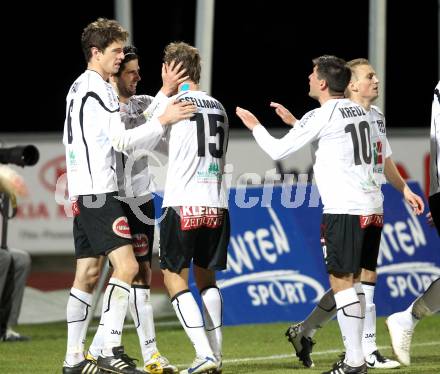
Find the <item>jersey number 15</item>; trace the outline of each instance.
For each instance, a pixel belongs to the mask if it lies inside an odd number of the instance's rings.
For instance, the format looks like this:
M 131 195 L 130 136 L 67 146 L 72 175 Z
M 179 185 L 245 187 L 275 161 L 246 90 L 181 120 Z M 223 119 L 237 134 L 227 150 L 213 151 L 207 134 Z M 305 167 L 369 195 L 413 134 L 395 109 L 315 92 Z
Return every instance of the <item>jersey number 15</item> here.
M 225 129 L 221 126 L 225 120 L 223 115 L 211 113 L 207 114 L 209 127 L 209 137 L 218 137 L 218 149 L 216 142 L 208 142 L 208 149 L 211 156 L 215 158 L 221 158 L 223 155 L 223 149 L 225 137 Z M 203 113 L 196 113 L 190 120 L 196 122 L 197 130 L 198 152 L 198 157 L 205 157 L 206 152 L 205 149 L 205 121 Z

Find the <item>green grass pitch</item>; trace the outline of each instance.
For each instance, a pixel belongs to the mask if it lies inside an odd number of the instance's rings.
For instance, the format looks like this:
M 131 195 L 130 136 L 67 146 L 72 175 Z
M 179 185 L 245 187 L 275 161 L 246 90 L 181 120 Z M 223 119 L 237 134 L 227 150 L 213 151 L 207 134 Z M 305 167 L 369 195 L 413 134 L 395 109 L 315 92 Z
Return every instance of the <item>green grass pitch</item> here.
M 283 335 L 289 323 L 247 325 L 224 328 L 224 374 L 259 373 L 271 374 L 292 373 L 319 373 L 330 368 L 343 350 L 343 346 L 337 324 L 334 320 L 315 335 L 317 343 L 312 356 L 315 362 L 315 369 L 304 369 L 293 353 L 292 347 Z M 14 343 L 0 343 L 0 374 L 30 373 L 34 374 L 41 373 L 49 374 L 60 373 L 66 347 L 66 327 L 64 323 L 54 323 L 37 325 L 24 325 L 17 328 L 22 333 L 32 337 L 31 342 Z M 440 314 L 422 320 L 418 325 L 413 337 L 411 366 L 392 370 L 369 370 L 380 374 L 405 374 L 409 373 L 426 374 L 440 374 Z M 193 348 L 177 321 L 178 320 L 158 320 L 156 330 L 159 350 L 181 369 L 188 367 L 194 356 Z M 128 354 L 137 358 L 141 358 L 138 339 L 135 329 L 129 327 L 124 330 L 123 343 Z M 385 327 L 383 318 L 378 318 L 378 345 L 384 355 L 392 355 L 388 333 Z M 91 341 L 93 331 L 88 334 L 87 342 Z M 90 327 L 96 326 L 95 320 Z M 141 359 L 138 366 L 142 365 Z

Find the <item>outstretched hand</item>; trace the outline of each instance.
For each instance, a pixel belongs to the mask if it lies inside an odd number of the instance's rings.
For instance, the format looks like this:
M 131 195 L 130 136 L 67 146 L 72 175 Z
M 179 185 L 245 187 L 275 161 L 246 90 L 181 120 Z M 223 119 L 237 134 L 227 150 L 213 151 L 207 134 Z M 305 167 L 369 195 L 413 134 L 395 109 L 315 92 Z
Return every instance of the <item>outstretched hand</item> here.
M 174 60 L 169 63 L 162 63 L 162 80 L 163 84 L 161 90 L 166 96 L 171 96 L 177 93 L 178 86 L 189 78 L 189 75 L 184 75 L 187 69 L 182 68 L 182 61 L 176 64 Z
M 236 115 L 241 119 L 243 123 L 248 129 L 252 131 L 254 127 L 258 125 L 260 123 L 256 117 L 249 111 L 245 109 L 238 107 L 236 107 Z
M 281 104 L 275 102 L 271 102 L 270 105 L 271 107 L 275 108 L 275 111 L 277 115 L 281 118 L 284 123 L 288 125 L 293 126 L 297 120 L 291 112 Z

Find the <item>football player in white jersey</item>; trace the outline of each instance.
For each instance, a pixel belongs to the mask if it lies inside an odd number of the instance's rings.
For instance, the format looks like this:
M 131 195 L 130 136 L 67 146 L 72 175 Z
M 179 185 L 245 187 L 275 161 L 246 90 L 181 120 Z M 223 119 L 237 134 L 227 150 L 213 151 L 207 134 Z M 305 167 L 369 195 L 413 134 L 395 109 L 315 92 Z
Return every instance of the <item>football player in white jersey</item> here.
M 77 263 L 75 278 L 67 305 L 67 316 L 68 328 L 67 349 L 63 367 L 63 374 L 84 373 L 95 373 L 100 369 L 117 373 L 137 373 L 135 362 L 124 352 L 121 342 L 122 329 L 127 308 L 131 283 L 139 268 L 133 252 L 131 232 L 121 202 L 114 198 L 118 193 L 115 151 L 129 152 L 139 147 L 145 148 L 152 147 L 162 137 L 163 127 L 183 118 L 190 118 L 196 107 L 186 106 L 181 103 L 170 102 L 163 115 L 131 130 L 126 130 L 119 114 L 119 104 L 116 93 L 108 80 L 111 75 L 116 73 L 124 56 L 123 47 L 128 34 L 116 21 L 101 18 L 85 27 L 81 39 L 82 46 L 88 69 L 75 80 L 67 95 L 63 142 L 66 149 L 66 162 L 69 196 L 73 202 L 74 223 L 73 230 Z M 99 274 L 99 255 L 107 254 L 115 270 L 106 290 L 108 302 L 104 311 L 104 342 L 103 349 L 96 363 L 84 358 L 84 344 L 87 327 L 87 316 L 92 298 L 92 293 Z
M 396 189 L 402 193 L 405 200 L 410 206 L 415 207 L 415 213 L 420 215 L 424 208 L 423 200 L 412 192 L 401 176 L 391 157 L 391 149 L 386 137 L 385 118 L 379 108 L 371 104 L 377 99 L 379 81 L 373 68 L 367 60 L 360 58 L 348 62 L 347 65 L 351 68 L 352 77 L 346 91 L 346 96 L 363 107 L 370 115 L 374 131 L 372 131 L 371 141 L 376 172 L 379 178 L 384 173 L 386 178 Z M 362 339 L 362 346 L 367 366 L 371 368 L 378 368 L 387 369 L 399 367 L 399 362 L 385 357 L 380 353 L 376 344 L 376 311 L 373 299 L 377 276 L 376 269 L 379 250 L 379 242 L 377 246 L 367 248 L 362 257 L 361 265 L 362 269 L 360 281 L 363 292 L 360 296 L 361 303 L 365 300 L 365 316 Z M 317 330 L 336 315 L 336 307 L 333 292 L 330 288 L 321 299 L 316 307 L 304 321 L 290 326 L 286 334 L 293 345 L 299 358 L 306 367 L 313 367 L 313 362 L 310 356 L 313 343 L 312 338 Z M 282 111 L 287 123 L 293 123 L 293 117 L 290 112 L 279 104 L 275 104 L 277 110 Z
M 225 270 L 230 231 L 226 186 L 223 176 L 229 129 L 227 114 L 223 106 L 218 100 L 199 90 L 199 82 L 201 69 L 199 53 L 197 49 L 183 42 L 169 44 L 165 49 L 164 62 L 174 60 L 181 63 L 189 78 L 179 86 L 179 92 L 172 100 L 195 103 L 198 112 L 190 119 L 181 121 L 170 127 L 167 137 L 169 144 L 169 161 L 163 200 L 164 219 L 161 223 L 160 234 L 160 264 L 173 307 L 184 329 L 194 346 L 196 353 L 196 357 L 190 367 L 180 373 L 222 373 L 222 296 L 216 284 L 215 270 Z M 203 304 L 203 316 L 188 286 L 189 269 L 192 261 L 194 276 Z
M 153 194 L 155 190 L 148 164 L 148 152 L 143 153 L 126 155 L 118 153 L 117 171 L 120 199 L 125 202 L 123 206 L 134 241 L 134 252 L 139 265 L 139 272 L 135 277 L 130 288 L 129 308 L 138 333 L 144 365 L 145 373 L 164 374 L 178 373 L 178 368 L 170 364 L 166 357 L 162 356 L 157 348 L 152 305 L 150 299 L 150 285 L 152 276 L 151 265 L 155 226 Z M 111 80 L 118 94 L 120 103 L 120 114 L 127 130 L 147 122 L 144 114 L 146 110 L 154 112 L 154 103 L 160 100 L 166 100 L 176 91 L 178 84 L 184 81 L 187 77 L 183 76 L 184 70 L 178 65 L 173 62 L 169 65 L 164 64 L 162 70 L 163 85 L 156 97 L 145 95 L 136 95 L 137 83 L 141 80 L 138 54 L 135 46 L 124 46 L 124 58 L 121 63 L 118 73 L 112 75 Z M 102 348 L 103 325 L 101 322 L 89 348 L 87 357 L 97 359 Z M 131 208 L 133 203 L 140 209 L 136 214 Z M 108 302 L 104 299 L 103 304 Z M 128 168 L 123 170 L 127 164 Z
M 321 228 L 321 242 L 330 282 L 336 302 L 337 316 L 346 351 L 345 358 L 337 362 L 327 374 L 355 373 L 360 374 L 368 372 L 362 349 L 362 328 L 364 313 L 358 294 L 360 290 L 360 284 L 353 282 L 360 272 L 363 248 L 378 245 L 383 221 L 380 183 L 375 176 L 372 150 L 370 142 L 372 127 L 368 113 L 359 105 L 344 97 L 344 92 L 351 78 L 351 72 L 345 61 L 334 56 L 322 56 L 313 60 L 314 68 L 309 77 L 310 90 L 308 95 L 320 102 L 321 107 L 305 114 L 282 139 L 274 139 L 252 113 L 237 106 L 236 114 L 251 131 L 259 146 L 274 159 L 280 159 L 293 153 L 305 145 L 311 143 L 314 162 L 313 169 L 324 207 Z
M 432 315 L 440 311 L 440 277 L 429 285 L 429 288 L 421 295 L 404 311 L 392 314 L 387 318 L 386 322 L 389 332 L 394 353 L 400 362 L 405 365 L 410 365 L 411 362 L 410 353 L 411 342 L 415 327 L 422 318 Z M 429 203 L 431 218 L 440 236 L 440 174 L 439 170 L 440 160 L 440 80 L 436 86 L 433 97 L 431 117 L 430 150 L 430 190 Z

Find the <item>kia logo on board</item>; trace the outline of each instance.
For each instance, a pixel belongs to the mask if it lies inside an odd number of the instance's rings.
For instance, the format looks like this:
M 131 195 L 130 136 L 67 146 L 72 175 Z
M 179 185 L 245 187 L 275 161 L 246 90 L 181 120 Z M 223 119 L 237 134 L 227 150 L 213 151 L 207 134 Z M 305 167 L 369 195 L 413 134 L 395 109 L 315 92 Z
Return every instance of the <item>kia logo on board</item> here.
M 41 183 L 45 188 L 51 192 L 55 192 L 56 188 L 56 183 L 59 177 L 65 173 L 66 171 L 65 155 L 63 155 L 53 158 L 48 161 L 40 168 L 39 175 L 39 179 Z

